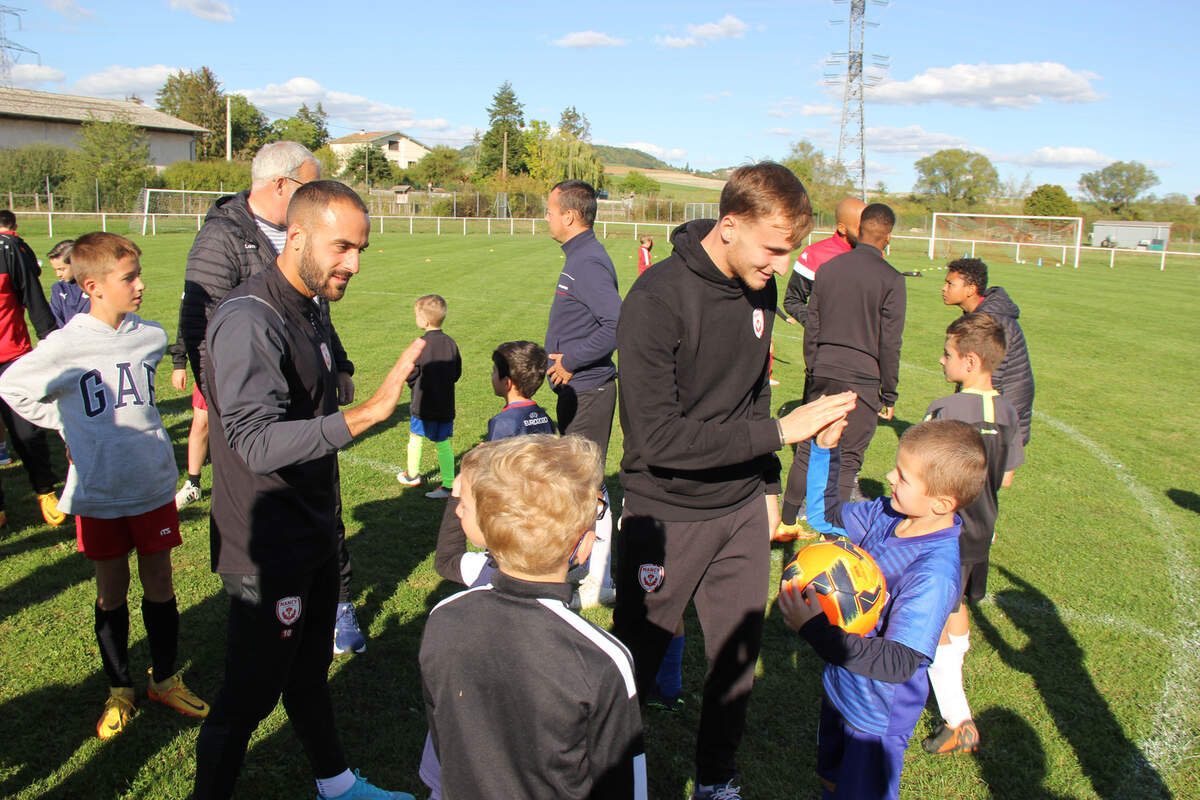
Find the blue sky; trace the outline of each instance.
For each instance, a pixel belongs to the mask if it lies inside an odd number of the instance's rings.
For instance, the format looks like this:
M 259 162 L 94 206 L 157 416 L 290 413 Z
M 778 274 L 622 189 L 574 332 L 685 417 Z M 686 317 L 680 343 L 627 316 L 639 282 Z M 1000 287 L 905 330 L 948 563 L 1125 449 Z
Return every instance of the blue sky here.
M 271 117 L 291 115 L 301 102 L 324 104 L 334 137 L 363 129 L 399 129 L 426 143 L 461 146 L 487 124 L 485 109 L 501 81 L 510 80 L 528 118 L 556 122 L 563 108 L 572 105 L 588 116 L 595 142 L 637 147 L 675 164 L 710 169 L 786 154 L 790 143 L 806 137 L 829 155 L 836 153 L 842 90 L 823 85 L 828 54 L 847 48 L 846 26 L 829 24 L 848 15 L 847 6 L 824 0 L 722 4 L 703 2 L 528 4 L 324 3 L 296 0 L 288 4 L 226 0 L 29 0 L 20 22 L 6 16 L 6 35 L 41 56 L 22 55 L 13 71 L 14 86 L 118 98 L 134 92 L 149 102 L 170 71 L 210 66 L 228 90 L 243 93 Z M 868 185 L 881 181 L 892 191 L 913 187 L 913 161 L 946 146 L 978 150 L 992 158 L 1004 182 L 1059 183 L 1075 196 L 1079 174 L 1117 160 L 1138 160 L 1154 168 L 1161 181 L 1154 193 L 1200 193 L 1200 166 L 1187 148 L 1200 134 L 1192 80 L 1200 15 L 1194 4 L 1151 0 L 1142 3 L 1009 1 L 1002 3 L 897 0 L 886 7 L 869 4 L 865 50 L 891 58 L 882 82 L 866 94 Z

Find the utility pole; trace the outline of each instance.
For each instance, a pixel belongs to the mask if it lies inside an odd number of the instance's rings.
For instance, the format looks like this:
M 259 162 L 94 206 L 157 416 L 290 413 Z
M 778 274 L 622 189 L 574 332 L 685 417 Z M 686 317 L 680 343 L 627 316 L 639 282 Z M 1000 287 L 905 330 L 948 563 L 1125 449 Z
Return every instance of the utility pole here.
M 866 22 L 866 0 L 834 0 L 835 5 L 849 4 L 850 17 L 846 21 L 848 29 L 848 47 L 846 51 L 832 53 L 826 61 L 827 66 L 847 65 L 844 76 L 834 73 L 825 75 L 826 85 L 843 85 L 843 103 L 837 161 L 845 167 L 853 185 L 859 189 L 860 198 L 865 202 L 866 196 L 864 94 L 864 87 L 876 86 L 883 78 L 881 71 L 888 66 L 887 56 L 870 54 L 871 64 L 864 70 L 864 30 L 866 26 L 877 27 L 878 23 Z M 873 5 L 888 6 L 888 0 L 869 0 Z M 842 20 L 832 20 L 832 24 L 841 24 Z
M 231 145 L 231 95 L 226 95 L 226 152 L 225 156 L 227 162 L 232 160 L 231 157 L 232 150 Z
M 508 133 L 506 129 L 503 133 L 502 160 L 502 172 L 501 170 L 502 181 L 506 182 L 507 174 L 507 145 Z

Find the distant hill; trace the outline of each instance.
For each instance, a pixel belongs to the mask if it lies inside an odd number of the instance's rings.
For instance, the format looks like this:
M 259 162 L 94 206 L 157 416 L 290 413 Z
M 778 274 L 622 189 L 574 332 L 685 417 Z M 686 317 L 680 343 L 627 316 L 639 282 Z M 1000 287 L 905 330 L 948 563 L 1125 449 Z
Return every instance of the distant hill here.
M 670 165 L 642 151 L 633 148 L 602 145 L 593 145 L 603 165 L 624 165 L 641 169 L 673 169 Z

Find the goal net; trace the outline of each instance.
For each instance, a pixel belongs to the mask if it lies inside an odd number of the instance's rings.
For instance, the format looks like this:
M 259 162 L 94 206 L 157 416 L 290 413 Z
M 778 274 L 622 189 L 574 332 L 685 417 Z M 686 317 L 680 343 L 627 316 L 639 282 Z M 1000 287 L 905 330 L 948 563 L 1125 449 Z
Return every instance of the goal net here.
M 1083 229 L 1082 217 L 1053 217 L 939 212 L 934 214 L 928 252 L 929 258 L 950 260 L 962 257 L 974 257 L 989 261 L 1012 261 L 1017 263 L 1068 264 L 1078 268 Z
M 170 189 L 143 188 L 139 197 L 135 213 L 130 219 L 130 230 L 146 234 L 184 230 L 195 231 L 215 200 L 229 192 Z

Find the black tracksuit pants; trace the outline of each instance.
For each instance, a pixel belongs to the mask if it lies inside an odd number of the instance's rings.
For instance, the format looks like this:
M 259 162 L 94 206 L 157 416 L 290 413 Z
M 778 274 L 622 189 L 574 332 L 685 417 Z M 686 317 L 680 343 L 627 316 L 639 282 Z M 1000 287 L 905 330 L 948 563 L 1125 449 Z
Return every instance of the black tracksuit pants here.
M 741 740 L 761 642 L 769 578 L 769 535 L 765 500 L 758 493 L 738 509 L 713 519 L 689 522 L 661 520 L 639 512 L 637 496 L 626 494 L 617 546 L 617 601 L 612 632 L 626 645 L 634 659 L 639 696 L 644 700 L 652 688 L 667 646 L 690 599 L 694 604 L 703 630 L 708 666 L 704 687 L 696 755 L 697 781 L 703 784 L 724 783 L 737 774 L 736 752 Z M 655 576 L 661 574 L 661 582 L 654 587 Z
M 611 380 L 595 388 L 576 392 L 568 385 L 560 388 L 557 393 L 556 411 L 558 428 L 563 435 L 576 434 L 596 443 L 600 447 L 601 465 L 606 464 L 607 452 L 617 399 L 616 380 Z
M 45 430 L 34 425 L 13 411 L 6 401 L 0 399 L 0 416 L 9 434 L 8 442 L 13 447 L 29 477 L 33 489 L 38 495 L 53 491 L 57 479 L 52 470 L 48 443 Z M 14 361 L 0 363 L 0 376 L 4 373 Z M 0 488 L 0 510 L 5 509 L 3 492 Z
M 858 401 L 848 416 L 848 423 L 839 442 L 841 465 L 837 481 L 841 503 L 849 502 L 867 449 L 872 439 L 878 423 L 879 384 L 852 384 L 830 378 L 813 377 L 806 381 L 805 403 L 823 396 L 853 390 L 858 396 Z M 796 445 L 793 463 L 788 475 L 784 498 L 785 503 L 800 506 L 805 501 L 810 440 L 804 440 Z
M 282 698 L 289 720 L 304 749 L 316 778 L 330 778 L 348 769 L 335 724 L 327 677 L 332 658 L 332 643 L 339 581 L 337 557 L 332 556 L 311 572 L 293 576 L 261 576 L 221 575 L 230 600 L 225 680 L 198 737 L 195 794 L 197 800 L 231 797 L 252 732 Z

